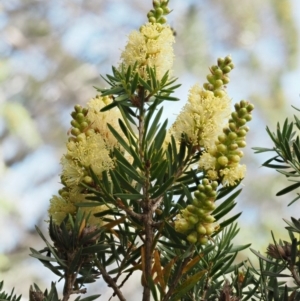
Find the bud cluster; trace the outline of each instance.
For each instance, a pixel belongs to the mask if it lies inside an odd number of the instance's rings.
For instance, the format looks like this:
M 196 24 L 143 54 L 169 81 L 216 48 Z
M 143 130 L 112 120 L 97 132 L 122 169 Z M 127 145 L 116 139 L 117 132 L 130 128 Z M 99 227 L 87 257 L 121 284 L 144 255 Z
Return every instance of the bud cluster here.
M 71 141 L 78 142 L 85 138 L 85 137 L 90 135 L 94 130 L 88 128 L 90 124 L 90 123 L 87 117 L 88 109 L 81 106 L 77 104 L 77 105 L 74 106 L 74 110 L 71 114 L 72 118 L 71 123 L 72 128 L 71 128 L 70 132 L 73 136 L 74 137 L 69 137 L 69 142 Z
M 238 164 L 240 160 L 243 156 L 243 152 L 238 148 L 242 148 L 246 146 L 245 137 L 250 128 L 245 124 L 252 119 L 251 111 L 254 109 L 254 106 L 244 100 L 239 103 L 235 104 L 235 111 L 231 113 L 231 117 L 229 120 L 228 126 L 223 129 L 223 134 L 219 135 L 216 144 L 216 151 L 215 156 L 217 161 L 216 164 L 216 168 L 217 170 L 221 169 L 226 166 L 233 166 Z
M 169 14 L 171 12 L 168 6 L 169 0 L 154 0 L 153 3 L 153 9 L 151 9 L 147 15 L 149 23 L 158 23 L 163 24 L 167 22 L 167 20 L 164 16 Z
M 197 189 L 194 194 L 194 198 L 192 204 L 189 204 L 186 208 L 182 210 L 178 220 L 175 221 L 175 229 L 179 232 L 187 235 L 187 240 L 191 243 L 195 243 L 206 244 L 209 236 L 215 232 L 215 227 L 212 223 L 216 220 L 210 213 L 216 208 L 215 201 L 217 194 L 216 189 L 217 191 L 218 183 L 217 181 L 210 181 L 207 179 L 203 179 L 202 183 L 198 185 Z
M 229 73 L 234 67 L 234 65 L 230 56 L 226 56 L 225 58 L 219 58 L 217 62 L 217 65 L 213 65 L 210 69 L 211 74 L 207 75 L 207 78 L 208 82 L 203 84 L 203 87 L 207 90 L 212 91 L 216 97 L 222 97 L 226 94 L 225 93 L 223 89 L 223 86 L 229 83 L 230 79 L 229 78 Z

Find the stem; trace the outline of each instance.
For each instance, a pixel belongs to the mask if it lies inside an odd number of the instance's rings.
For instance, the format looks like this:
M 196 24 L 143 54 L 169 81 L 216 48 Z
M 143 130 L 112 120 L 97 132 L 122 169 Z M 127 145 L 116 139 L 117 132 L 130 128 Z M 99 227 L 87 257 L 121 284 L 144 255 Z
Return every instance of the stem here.
M 120 301 L 126 301 L 126 300 L 121 291 L 112 277 L 110 277 L 110 276 L 105 269 L 97 259 L 95 262 L 101 273 L 103 278 L 108 285 L 114 290 L 114 292 L 118 297 Z
M 145 155 L 145 144 L 144 146 L 145 126 L 144 122 L 145 116 L 145 111 L 144 107 L 145 99 L 145 89 L 141 86 L 138 93 L 139 101 L 139 125 L 138 129 L 139 137 L 139 154 L 141 161 L 144 165 L 145 169 L 145 176 L 146 180 L 142 188 L 143 198 L 142 204 L 143 214 L 143 223 L 145 230 L 145 254 L 144 263 L 145 263 L 142 277 L 143 277 L 144 288 L 143 293 L 143 297 L 142 301 L 150 301 L 151 294 L 151 290 L 149 284 L 149 280 L 152 274 L 152 248 L 154 236 L 153 225 L 153 220 L 152 216 L 153 212 L 152 205 L 151 201 L 149 197 L 150 175 L 150 164 Z

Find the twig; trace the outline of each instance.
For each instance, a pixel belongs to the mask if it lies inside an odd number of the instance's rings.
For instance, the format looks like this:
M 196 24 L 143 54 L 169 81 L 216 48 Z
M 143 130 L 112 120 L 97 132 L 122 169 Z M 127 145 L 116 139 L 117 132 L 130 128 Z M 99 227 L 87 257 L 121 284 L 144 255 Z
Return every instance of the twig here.
M 109 276 L 109 275 L 105 269 L 99 261 L 100 260 L 96 260 L 95 262 L 101 273 L 103 278 L 108 285 L 114 290 L 114 292 L 118 297 L 120 301 L 126 301 L 126 300 L 121 291 L 116 283 L 113 279 L 113 278 Z

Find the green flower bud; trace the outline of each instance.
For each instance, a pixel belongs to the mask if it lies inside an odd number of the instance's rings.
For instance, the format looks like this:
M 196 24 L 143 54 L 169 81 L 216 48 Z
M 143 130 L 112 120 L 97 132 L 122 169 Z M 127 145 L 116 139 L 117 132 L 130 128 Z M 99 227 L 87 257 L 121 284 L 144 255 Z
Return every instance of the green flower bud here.
M 200 201 L 196 198 L 194 198 L 192 202 L 192 205 L 199 208 L 200 206 L 201 208 L 201 201 Z
M 209 223 L 213 223 L 215 220 L 215 218 L 211 215 L 206 215 L 204 218 L 205 222 Z
M 209 210 L 211 211 L 215 209 L 216 207 L 215 203 L 211 201 L 208 200 L 204 202 L 205 207 Z
M 82 133 L 77 136 L 77 141 L 80 142 L 81 141 L 82 142 L 86 141 L 86 137 L 85 133 Z
M 247 106 L 248 104 L 248 102 L 244 100 L 241 100 L 240 103 L 241 107 L 243 108 Z
M 79 128 L 80 126 L 80 125 L 77 121 L 73 119 L 71 122 L 71 125 L 76 128 Z
M 236 111 L 239 111 L 241 107 L 239 103 L 236 103 L 234 106 Z
M 214 90 L 214 86 L 213 85 L 208 83 L 204 83 L 203 85 L 204 89 L 208 90 L 209 91 L 213 91 Z
M 90 137 L 88 136 L 90 136 L 94 134 L 95 132 L 95 130 L 93 129 L 89 129 L 85 132 L 86 136 Z
M 190 204 L 185 208 L 190 212 L 193 213 L 195 213 L 196 208 L 194 208 L 196 207 Z
M 204 185 L 200 184 L 197 186 L 197 188 L 198 190 L 203 192 L 204 190 L 205 192 L 205 188 Z
M 71 114 L 72 118 L 75 119 L 77 114 L 76 110 L 75 112 L 74 110 Z
M 198 242 L 202 245 L 203 245 L 207 244 L 208 240 L 208 238 L 204 236 L 201 236 L 198 240 Z
M 85 118 L 83 114 L 81 113 L 77 113 L 76 118 L 76 120 L 80 123 L 86 120 L 85 119 Z
M 221 79 L 217 79 L 214 84 L 215 89 L 216 88 L 220 88 L 223 84 L 223 81 Z
M 227 151 L 227 146 L 224 144 L 220 144 L 217 146 L 217 150 L 222 153 L 228 152 Z
M 230 154 L 229 159 L 230 162 L 239 163 L 240 159 L 240 156 L 236 155 L 231 155 Z
M 156 0 L 154 0 L 153 3 L 153 7 L 156 8 L 160 7 L 160 1 Z
M 212 225 L 205 225 L 206 230 L 206 234 L 209 235 L 213 234 L 215 230 L 214 226 Z
M 234 141 L 236 138 L 237 140 L 237 134 L 234 132 L 230 132 L 227 137 L 228 137 L 229 140 Z
M 88 109 L 87 108 L 83 108 L 82 111 L 82 112 L 84 115 L 85 117 L 87 115 L 88 111 Z
M 206 178 L 205 177 L 202 181 L 203 186 L 204 185 L 207 185 L 211 182 Z
M 218 182 L 217 181 L 213 181 L 211 184 L 214 190 L 216 190 L 218 186 Z
M 164 17 L 161 17 L 159 20 L 159 21 L 161 24 L 165 24 L 167 21 L 168 20 Z
M 185 233 L 189 230 L 193 228 L 193 227 L 194 226 L 189 223 L 184 219 L 180 219 L 175 221 L 175 230 L 179 232 L 184 234 Z
M 149 17 L 148 19 L 150 23 L 156 23 L 156 18 L 154 17 Z
M 244 119 L 248 122 L 252 120 L 252 115 L 248 114 L 244 116 Z
M 147 17 L 148 19 L 152 17 L 154 17 L 154 11 L 152 10 L 148 12 Z M 142 25 L 140 28 L 140 33 L 143 27 Z
M 217 160 L 218 163 L 222 166 L 226 166 L 228 163 L 228 158 L 225 156 L 220 156 Z
M 163 7 L 164 13 L 164 15 L 166 15 L 170 13 L 172 11 L 167 7 Z
M 165 11 L 161 8 L 159 7 L 155 9 L 155 14 L 156 18 L 158 18 L 162 16 L 164 12 Z
M 85 176 L 83 180 L 84 183 L 89 185 L 93 183 L 93 179 L 91 177 L 87 176 Z
M 220 68 L 216 65 L 213 65 L 211 68 L 212 71 L 214 72 Z
M 199 222 L 199 218 L 198 217 L 194 215 L 190 215 L 187 219 L 187 221 L 194 225 L 198 223 Z
M 236 112 L 232 112 L 231 115 L 232 119 L 236 121 L 237 120 L 239 119 L 238 113 Z
M 229 77 L 227 76 L 223 76 L 222 79 L 224 85 L 228 84 L 230 81 Z
M 218 140 L 222 143 L 226 142 L 227 138 L 228 137 L 224 134 L 222 134 L 218 136 Z
M 238 112 L 239 117 L 244 117 L 248 112 L 246 108 L 241 108 Z
M 202 235 L 206 234 L 206 228 L 200 223 L 198 224 L 196 229 L 198 233 Z
M 223 59 L 225 58 L 218 58 L 217 63 L 219 64 L 217 65 L 221 67 L 222 66 L 223 66 L 225 60 Z
M 206 197 L 205 193 L 197 191 L 196 192 L 195 190 L 194 195 L 197 199 L 201 201 L 202 200 L 206 198 Z
M 245 137 L 247 133 L 248 132 L 244 129 L 239 129 L 237 133 L 238 137 Z
M 239 147 L 238 143 L 233 143 L 231 144 L 230 144 L 228 148 L 230 149 L 228 150 L 232 150 L 230 151 L 235 150 Z
M 254 110 L 254 105 L 252 104 L 248 104 L 247 107 L 246 107 L 248 112 L 252 112 L 250 111 Z
M 226 65 L 232 63 L 232 59 L 230 55 L 228 56 L 226 56 L 224 62 Z
M 77 136 L 82 132 L 77 128 L 72 128 L 71 130 L 71 134 L 75 136 Z
M 195 244 L 197 241 L 198 237 L 197 232 L 194 231 L 188 235 L 187 238 L 187 239 L 190 243 Z
M 223 74 L 223 73 L 221 69 L 217 69 L 214 73 L 217 78 L 220 79 L 222 78 Z M 223 85 L 223 82 L 222 83 Z
M 231 131 L 235 131 L 236 129 L 236 124 L 234 122 L 230 122 L 229 125 L 229 127 Z
M 208 74 L 207 77 L 206 77 L 209 83 L 214 84 L 215 83 L 215 79 L 213 75 L 212 74 Z
M 74 108 L 77 113 L 81 113 L 82 111 L 82 107 L 81 106 L 77 104 L 77 105 L 74 106 Z
M 242 126 L 246 124 L 247 122 L 248 121 L 244 118 L 241 118 L 237 120 L 237 124 L 240 126 Z
M 221 90 L 217 90 L 215 91 L 214 92 L 214 96 L 221 98 L 225 96 L 226 94 L 227 93 Z
M 243 139 L 242 141 L 238 141 L 237 143 L 239 148 L 240 147 L 241 148 L 246 147 L 246 143 Z
M 231 63 L 228 65 L 231 69 L 235 69 L 233 68 L 235 67 L 233 63 Z
M 231 69 L 228 65 L 226 66 L 222 69 L 223 73 L 225 73 L 225 74 L 230 72 L 231 70 Z

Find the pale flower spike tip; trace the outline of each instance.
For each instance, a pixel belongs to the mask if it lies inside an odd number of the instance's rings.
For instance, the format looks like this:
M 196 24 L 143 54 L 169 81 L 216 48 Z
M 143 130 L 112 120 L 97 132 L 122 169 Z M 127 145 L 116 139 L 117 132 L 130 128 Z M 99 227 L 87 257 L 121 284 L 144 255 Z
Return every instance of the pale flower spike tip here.
M 170 72 L 172 68 L 174 59 L 173 44 L 175 41 L 172 29 L 168 26 L 161 25 L 160 23 L 147 23 L 141 27 L 139 31 L 134 31 L 129 35 L 127 45 L 121 55 L 121 65 L 125 66 L 126 68 L 133 65 L 137 62 L 137 70 L 140 76 L 145 79 L 148 78 L 147 67 L 156 68 L 156 74 L 158 80 L 162 78 L 164 74 L 168 71 Z

